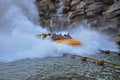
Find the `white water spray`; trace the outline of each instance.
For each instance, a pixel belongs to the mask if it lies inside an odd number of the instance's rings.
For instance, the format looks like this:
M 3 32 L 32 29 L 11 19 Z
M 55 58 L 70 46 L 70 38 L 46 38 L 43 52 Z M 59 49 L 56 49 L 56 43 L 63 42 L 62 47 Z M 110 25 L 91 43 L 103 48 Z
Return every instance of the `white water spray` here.
M 57 44 L 54 42 L 47 40 L 43 40 L 39 39 L 36 35 L 43 32 L 48 33 L 48 31 L 40 27 L 38 21 L 38 13 L 36 9 L 36 7 L 34 3 L 34 0 L 0 0 L 0 61 L 12 61 L 25 58 L 34 58 L 38 57 L 39 58 L 51 56 L 51 57 L 55 56 L 59 56 L 64 52 L 72 53 L 80 55 L 86 55 L 89 51 L 89 54 L 95 54 L 96 51 L 98 51 L 98 49 L 110 49 L 115 50 L 117 49 L 115 44 L 107 39 L 103 36 L 97 32 L 93 30 L 86 28 L 78 28 L 73 30 L 69 33 L 71 34 L 73 38 L 78 39 L 82 42 L 82 45 L 78 47 L 74 47 L 67 45 L 61 44 Z M 81 24 L 80 26 L 82 26 Z M 83 27 L 85 27 L 84 25 Z M 87 24 L 86 25 L 87 27 Z
M 47 32 L 47 30 L 43 29 L 39 26 L 38 25 L 38 14 L 36 8 L 36 7 L 33 0 L 14 0 L 1 0 L 0 3 L 0 7 L 2 11 L 0 13 L 1 14 L 0 17 L 1 17 L 0 20 L 0 60 L 5 61 L 5 60 L 9 61 L 24 58 L 28 58 L 37 57 L 37 56 L 41 57 L 47 55 L 45 54 L 46 52 L 49 56 L 48 52 L 50 52 L 49 49 L 53 52 L 49 45 L 50 44 L 46 45 L 41 43 L 48 43 L 45 41 L 41 40 L 35 35 L 43 32 Z
M 72 49 L 72 53 L 79 55 L 84 55 L 82 56 L 88 55 L 92 55 L 93 53 L 93 55 L 99 52 L 99 50 L 105 50 L 118 51 L 118 47 L 115 43 L 110 40 L 110 37 L 103 35 L 99 32 L 95 30 L 91 29 L 90 30 L 90 25 L 85 21 L 86 22 L 78 26 L 74 29 L 71 31 L 73 38 L 80 40 L 82 44 L 81 45 L 80 47 Z
M 60 0 L 59 7 L 57 11 L 57 15 L 59 18 L 60 20 L 62 16 L 63 6 L 64 8 L 64 0 Z

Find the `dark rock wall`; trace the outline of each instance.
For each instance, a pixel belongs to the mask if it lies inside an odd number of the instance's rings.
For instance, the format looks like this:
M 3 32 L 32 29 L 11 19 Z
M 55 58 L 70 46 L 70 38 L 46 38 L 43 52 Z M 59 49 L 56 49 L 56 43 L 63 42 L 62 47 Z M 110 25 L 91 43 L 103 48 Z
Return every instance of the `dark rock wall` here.
M 120 42 L 120 1 L 118 0 L 63 0 L 64 2 L 64 6 L 62 10 L 62 16 L 61 16 L 63 20 L 60 20 L 58 16 L 56 15 L 57 11 L 60 6 L 59 7 L 60 0 L 37 0 L 37 4 L 39 12 L 41 25 L 47 28 L 51 31 L 55 31 L 66 29 L 71 25 L 73 25 L 73 23 L 77 23 L 76 24 L 85 19 L 89 20 L 88 21 L 88 23 L 90 23 L 92 28 L 94 28 L 100 31 L 105 34 L 107 34 L 113 37 L 113 38 L 116 42 Z M 52 26 L 51 24 L 52 22 Z

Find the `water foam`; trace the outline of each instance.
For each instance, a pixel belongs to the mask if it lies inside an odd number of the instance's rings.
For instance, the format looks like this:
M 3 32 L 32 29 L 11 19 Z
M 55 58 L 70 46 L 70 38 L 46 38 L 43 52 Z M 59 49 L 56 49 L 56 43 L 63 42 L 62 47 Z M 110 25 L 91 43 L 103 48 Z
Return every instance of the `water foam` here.
M 43 32 L 48 33 L 48 31 L 44 29 L 42 29 L 38 22 L 38 13 L 36 9 L 36 7 L 34 3 L 34 0 L 0 0 L 0 23 L 0 61 L 12 61 L 25 58 L 34 58 L 36 57 L 41 58 L 50 56 L 52 57 L 56 56 L 60 56 L 64 52 L 77 54 L 80 55 L 85 55 L 89 53 L 90 54 L 95 54 L 98 49 L 109 49 L 116 50 L 117 48 L 117 46 L 112 42 L 104 36 L 95 31 L 88 28 L 84 28 L 87 24 L 85 26 L 81 25 L 77 28 L 69 32 L 69 31 L 62 32 L 60 33 L 68 33 L 68 32 L 72 35 L 73 38 L 78 39 L 81 41 L 82 45 L 78 47 L 73 47 L 68 45 L 62 44 L 56 44 L 56 43 L 49 40 L 43 40 L 39 39 L 36 35 Z M 79 27 L 83 27 L 83 28 L 79 28 Z
M 87 24 L 86 20 L 85 23 L 82 24 L 78 26 L 71 31 L 73 38 L 80 40 L 82 44 L 81 45 L 80 47 L 76 48 L 73 50 L 71 50 L 75 52 L 73 53 L 80 55 L 85 55 L 83 56 L 88 55 L 90 55 L 98 53 L 99 50 L 105 50 L 118 51 L 117 47 L 118 49 L 118 47 L 115 43 L 110 40 L 110 37 L 107 36 L 102 34 L 99 32 L 95 30 L 91 29 L 89 24 Z

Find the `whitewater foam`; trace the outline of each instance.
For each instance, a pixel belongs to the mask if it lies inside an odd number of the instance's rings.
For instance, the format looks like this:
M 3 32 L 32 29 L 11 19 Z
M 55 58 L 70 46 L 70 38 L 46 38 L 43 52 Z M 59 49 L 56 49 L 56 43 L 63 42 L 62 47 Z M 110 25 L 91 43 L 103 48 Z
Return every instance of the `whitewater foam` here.
M 39 25 L 38 21 L 39 21 L 38 17 L 38 13 L 36 8 L 34 0 L 0 0 L 0 23 L 0 61 L 12 61 L 20 59 L 29 58 L 41 58 L 50 56 L 51 57 L 59 56 L 66 52 L 80 55 L 85 55 L 89 54 L 90 55 L 95 54 L 98 50 L 99 49 L 106 49 L 117 50 L 117 48 L 116 44 L 111 41 L 105 36 L 101 35 L 101 34 L 94 30 L 89 29 L 88 26 L 86 29 L 85 27 L 89 25 L 87 23 L 84 27 L 84 25 L 79 25 L 78 28 L 74 28 L 74 30 L 61 32 L 62 33 L 70 33 L 74 39 L 78 39 L 82 42 L 81 46 L 77 47 L 75 47 L 63 44 L 56 44 L 56 43 L 49 40 L 42 40 L 35 35 L 37 35 L 41 33 L 50 33 L 45 29 L 41 28 Z
M 90 55 L 98 53 L 98 50 L 105 50 L 118 51 L 117 47 L 118 49 L 118 47 L 115 43 L 110 40 L 110 37 L 107 36 L 102 34 L 99 32 L 90 28 L 90 25 L 85 22 L 85 23 L 82 24 L 78 26 L 74 29 L 71 31 L 73 38 L 80 40 L 82 44 L 81 45 L 79 48 L 75 48 L 74 53 L 77 54 L 84 55 L 88 55 L 86 54 Z

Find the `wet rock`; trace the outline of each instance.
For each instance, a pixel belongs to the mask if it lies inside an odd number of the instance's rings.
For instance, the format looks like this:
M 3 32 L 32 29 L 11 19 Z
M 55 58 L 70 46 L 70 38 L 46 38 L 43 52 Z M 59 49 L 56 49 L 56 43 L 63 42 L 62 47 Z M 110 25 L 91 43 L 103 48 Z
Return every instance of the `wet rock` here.
M 110 19 L 106 19 L 102 22 L 104 23 L 103 27 L 101 27 L 101 31 L 105 34 L 112 36 L 113 36 L 114 39 L 114 36 L 118 36 L 120 32 L 119 21 L 119 17 L 115 17 L 115 18 Z M 100 21 L 100 23 L 101 23 L 101 22 Z
M 82 0 L 79 4 L 74 7 L 72 7 L 70 12 L 68 13 L 68 17 L 73 21 L 75 22 L 77 20 L 83 19 L 83 18 L 85 15 L 85 9 L 84 8 L 86 3 L 83 1 Z
M 119 45 L 120 45 L 120 36 L 116 36 L 114 39 L 115 42 Z
M 113 4 L 115 0 L 101 0 L 104 4 L 108 4 L 109 5 Z
M 116 36 L 120 34 L 120 22 L 119 24 L 120 18 L 120 1 L 116 0 L 64 0 L 63 9 L 61 18 L 63 19 L 61 20 L 59 20 L 59 18 L 56 14 L 60 6 L 59 7 L 60 0 L 53 0 L 56 2 L 51 2 L 51 0 L 37 0 L 37 4 L 40 17 L 40 21 L 42 26 L 45 27 L 51 31 L 53 31 L 59 29 L 59 30 L 68 29 L 66 28 L 70 26 L 68 25 L 74 25 L 74 23 L 78 23 L 83 20 L 86 19 L 88 20 L 88 22 L 91 26 L 91 27 L 101 31 L 103 33 L 112 36 L 114 38 L 113 36 Z M 57 20 L 56 18 L 57 16 Z M 52 25 L 51 23 L 52 21 Z
M 71 4 L 70 5 L 71 7 L 76 5 L 80 3 L 80 0 L 72 0 Z
M 103 6 L 101 2 L 96 2 L 87 6 L 86 12 L 87 16 L 86 14 L 87 17 L 98 15 L 102 13 L 101 12 L 103 11 Z
M 110 35 L 109 34 L 113 35 L 117 34 L 115 33 L 118 32 L 117 28 L 113 25 L 112 25 L 108 27 L 104 27 L 102 30 L 102 33 L 106 34 Z
M 91 26 L 97 28 L 98 25 L 99 27 L 99 21 L 96 19 L 89 19 L 89 24 L 90 22 Z
M 87 4 L 83 1 L 82 1 L 78 4 L 80 5 L 75 5 L 78 7 L 75 9 L 80 9 L 85 8 L 83 7 Z
M 71 9 L 68 7 L 64 7 L 63 10 L 63 14 L 69 13 L 67 12 Z
M 103 13 L 105 17 L 106 15 L 106 18 L 113 18 L 119 16 L 120 16 L 120 1 L 119 1 L 115 3 L 109 7 L 107 11 Z
M 83 17 L 84 11 L 83 9 L 79 9 L 75 11 L 74 11 L 69 14 L 70 15 L 70 19 L 74 19 L 72 18 L 82 15 Z
M 87 5 L 94 3 L 96 1 L 94 0 L 86 0 L 86 4 L 89 4 Z
M 68 10 L 69 12 L 71 8 L 70 7 L 70 2 L 71 4 L 70 0 L 65 0 L 64 4 L 63 13 L 63 14 L 66 13 L 67 14 Z

